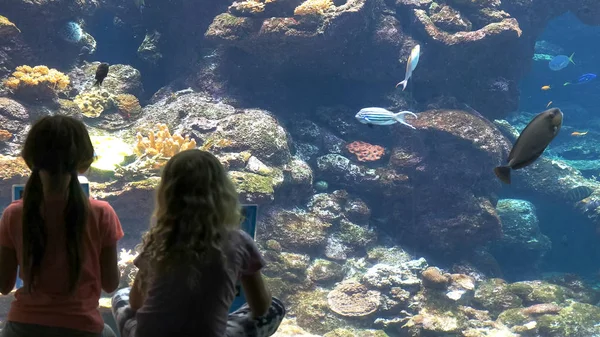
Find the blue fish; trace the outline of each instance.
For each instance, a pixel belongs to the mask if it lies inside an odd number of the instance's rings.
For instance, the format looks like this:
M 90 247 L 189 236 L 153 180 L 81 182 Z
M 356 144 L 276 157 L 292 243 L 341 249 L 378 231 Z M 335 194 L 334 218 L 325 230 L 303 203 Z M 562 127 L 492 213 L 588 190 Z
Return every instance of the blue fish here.
M 592 73 L 588 73 L 581 76 L 575 81 L 572 83 L 573 82 L 568 82 L 564 83 L 564 86 L 572 84 L 583 84 L 589 82 L 593 80 L 597 77 L 597 75 Z
M 417 129 L 405 121 L 404 115 L 409 114 L 416 118 L 418 116 L 412 112 L 408 111 L 403 111 L 396 113 L 394 113 L 383 108 L 375 107 L 368 107 L 360 110 L 354 117 L 361 123 L 366 124 L 370 127 L 374 125 L 391 125 L 396 123 L 400 123 L 413 129 Z
M 552 58 L 552 59 L 549 63 L 549 68 L 554 71 L 557 71 L 563 69 L 568 66 L 569 62 L 575 64 L 572 59 L 574 55 L 574 52 L 569 58 L 565 55 L 558 55 Z

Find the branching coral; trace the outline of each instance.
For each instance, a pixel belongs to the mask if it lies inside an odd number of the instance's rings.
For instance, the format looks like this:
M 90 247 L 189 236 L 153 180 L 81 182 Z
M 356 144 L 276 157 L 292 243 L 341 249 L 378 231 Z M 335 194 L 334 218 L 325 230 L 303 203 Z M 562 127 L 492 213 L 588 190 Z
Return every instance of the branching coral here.
M 41 65 L 33 67 L 25 65 L 16 68 L 16 71 L 3 83 L 7 88 L 11 89 L 14 93 L 39 99 L 52 99 L 56 97 L 57 92 L 66 90 L 70 83 L 69 77 L 56 69 L 49 69 L 47 66 Z
M 294 15 L 322 15 L 327 10 L 334 5 L 333 0 L 307 0 L 295 8 Z
M 376 161 L 380 159 L 385 153 L 385 149 L 381 146 L 377 145 L 373 145 L 365 142 L 359 141 L 354 141 L 346 146 L 347 150 L 351 153 L 356 155 L 359 161 Z
M 137 133 L 137 142 L 133 151 L 140 157 L 147 155 L 152 157 L 159 156 L 168 158 L 182 151 L 196 148 L 196 141 L 186 136 L 185 138 L 178 134 L 171 135 L 167 125 L 165 124 L 158 124 L 157 126 L 159 130 L 156 132 L 149 132 L 147 137 L 143 137 L 141 133 Z

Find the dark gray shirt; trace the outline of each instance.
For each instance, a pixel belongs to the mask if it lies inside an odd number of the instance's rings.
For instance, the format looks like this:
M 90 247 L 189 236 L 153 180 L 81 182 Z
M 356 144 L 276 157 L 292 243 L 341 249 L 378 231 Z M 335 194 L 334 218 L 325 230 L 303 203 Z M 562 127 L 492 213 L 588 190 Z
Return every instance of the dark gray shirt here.
M 196 336 L 211 337 L 224 337 L 227 323 L 229 309 L 235 297 L 236 291 L 235 286 L 241 275 L 253 274 L 258 271 L 264 266 L 264 262 L 253 239 L 245 232 L 241 230 L 231 232 L 224 251 L 227 257 L 226 266 L 222 262 L 208 263 L 200 268 L 201 275 L 196 285 L 191 289 L 187 282 L 192 266 L 180 266 L 165 275 L 152 277 L 148 287 L 148 292 L 145 301 L 136 314 L 137 322 L 136 337 Z M 138 267 L 145 268 L 146 263 L 141 254 L 134 262 Z

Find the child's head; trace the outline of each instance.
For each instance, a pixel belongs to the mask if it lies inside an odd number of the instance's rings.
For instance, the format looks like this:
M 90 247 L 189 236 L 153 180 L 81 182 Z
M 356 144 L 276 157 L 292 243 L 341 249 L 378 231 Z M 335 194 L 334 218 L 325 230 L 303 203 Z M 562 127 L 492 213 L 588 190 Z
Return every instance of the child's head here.
M 41 210 L 47 200 L 45 196 L 52 195 L 65 198 L 65 220 L 67 243 L 65 248 L 68 254 L 70 290 L 73 291 L 79 278 L 83 258 L 81 253 L 82 236 L 86 229 L 88 218 L 89 202 L 78 181 L 78 174 L 87 170 L 93 161 L 94 155 L 94 150 L 85 125 L 80 121 L 70 117 L 57 115 L 43 117 L 34 124 L 28 133 L 21 156 L 32 171 L 25 187 L 23 198 L 23 268 L 26 276 L 24 281 L 31 292 L 34 279 L 38 274 L 44 254 L 47 238 L 46 228 Z
M 94 150 L 86 127 L 82 122 L 67 116 L 56 115 L 43 117 L 34 124 L 28 134 L 22 152 L 23 159 L 35 175 L 39 173 L 40 177 L 44 183 L 45 191 L 62 192 L 55 189 L 65 188 L 60 183 L 68 182 L 71 177 L 77 177 L 77 173 L 83 173 L 89 168 L 94 158 Z
M 198 150 L 186 150 L 175 155 L 165 165 L 157 192 L 156 221 L 144 238 L 144 250 L 159 267 L 178 261 L 202 260 L 205 254 L 217 251 L 221 253 L 221 242 L 227 231 L 239 227 L 241 220 L 241 210 L 236 189 L 219 160 L 209 152 Z

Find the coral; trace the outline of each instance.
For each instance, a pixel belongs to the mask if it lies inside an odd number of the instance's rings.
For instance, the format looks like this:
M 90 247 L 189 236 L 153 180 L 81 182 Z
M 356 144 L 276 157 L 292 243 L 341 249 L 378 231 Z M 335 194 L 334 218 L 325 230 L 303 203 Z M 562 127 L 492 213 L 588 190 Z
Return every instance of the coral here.
M 311 213 L 304 213 L 297 211 L 274 208 L 267 211 L 264 219 L 260 223 L 261 233 L 263 233 L 265 240 L 272 239 L 278 241 L 284 249 L 292 249 L 295 251 L 314 251 L 314 249 L 325 245 L 327 238 L 327 230 L 332 224 L 323 221 Z
M 40 65 L 33 67 L 27 65 L 17 66 L 11 77 L 10 76 L 4 83 L 5 86 L 13 91 L 17 95 L 29 98 L 46 99 L 54 99 L 59 91 L 64 91 L 70 83 L 69 77 L 56 69 L 50 69 L 46 66 Z
M 137 142 L 134 148 L 134 152 L 140 157 L 146 155 L 152 157 L 159 156 L 165 158 L 169 158 L 182 151 L 196 148 L 196 141 L 188 136 L 184 137 L 178 134 L 171 135 L 166 124 L 159 123 L 155 126 L 159 129 L 157 132 L 150 131 L 147 137 L 143 137 L 142 134 L 138 132 L 136 136 Z
M 12 133 L 6 130 L 0 129 L 0 142 L 5 142 L 9 140 L 13 137 Z
M 119 111 L 121 113 L 128 117 L 138 115 L 142 112 L 142 108 L 137 97 L 131 94 L 118 94 L 114 100 L 115 104 Z
M 385 153 L 385 149 L 381 146 L 377 145 L 373 145 L 365 142 L 359 141 L 355 141 L 345 146 L 350 153 L 355 154 L 358 160 L 363 162 L 366 161 L 376 161 L 380 159 Z
M 439 289 L 445 289 L 447 286 L 450 280 L 448 276 L 443 274 L 438 268 L 434 267 L 427 267 L 421 274 L 424 287 Z
M 379 308 L 381 300 L 381 294 L 379 291 L 369 290 L 363 285 L 355 281 L 347 281 L 337 285 L 327 296 L 329 306 L 332 311 L 342 316 L 351 317 L 358 317 L 367 316 L 376 312 Z
M 233 171 L 228 172 L 230 178 L 236 186 L 238 191 L 243 199 L 258 203 L 268 202 L 274 200 L 274 187 L 275 183 L 273 178 L 247 172 Z
M 294 15 L 321 15 L 332 6 L 334 6 L 333 1 L 329 0 L 307 0 L 295 8 Z
M 7 35 L 16 33 L 20 33 L 20 31 L 14 23 L 13 23 L 5 17 L 1 15 L 0 16 L 0 37 Z
M 230 6 L 228 10 L 231 14 L 243 16 L 246 14 L 251 15 L 249 14 L 263 13 L 265 8 L 265 3 L 260 1 L 252 0 L 247 0 L 240 2 L 235 2 Z
M 83 92 L 78 95 L 74 98 L 73 102 L 76 103 L 80 110 L 83 115 L 89 118 L 98 118 L 106 110 L 114 106 L 115 102 L 113 96 L 106 90 L 102 88 L 102 89 Z
M 134 259 L 138 256 L 137 252 L 134 253 L 130 250 L 126 250 L 122 248 L 119 254 L 119 258 L 118 265 L 120 272 L 121 278 L 119 288 L 124 287 L 131 287 L 135 278 L 138 269 L 133 263 Z

